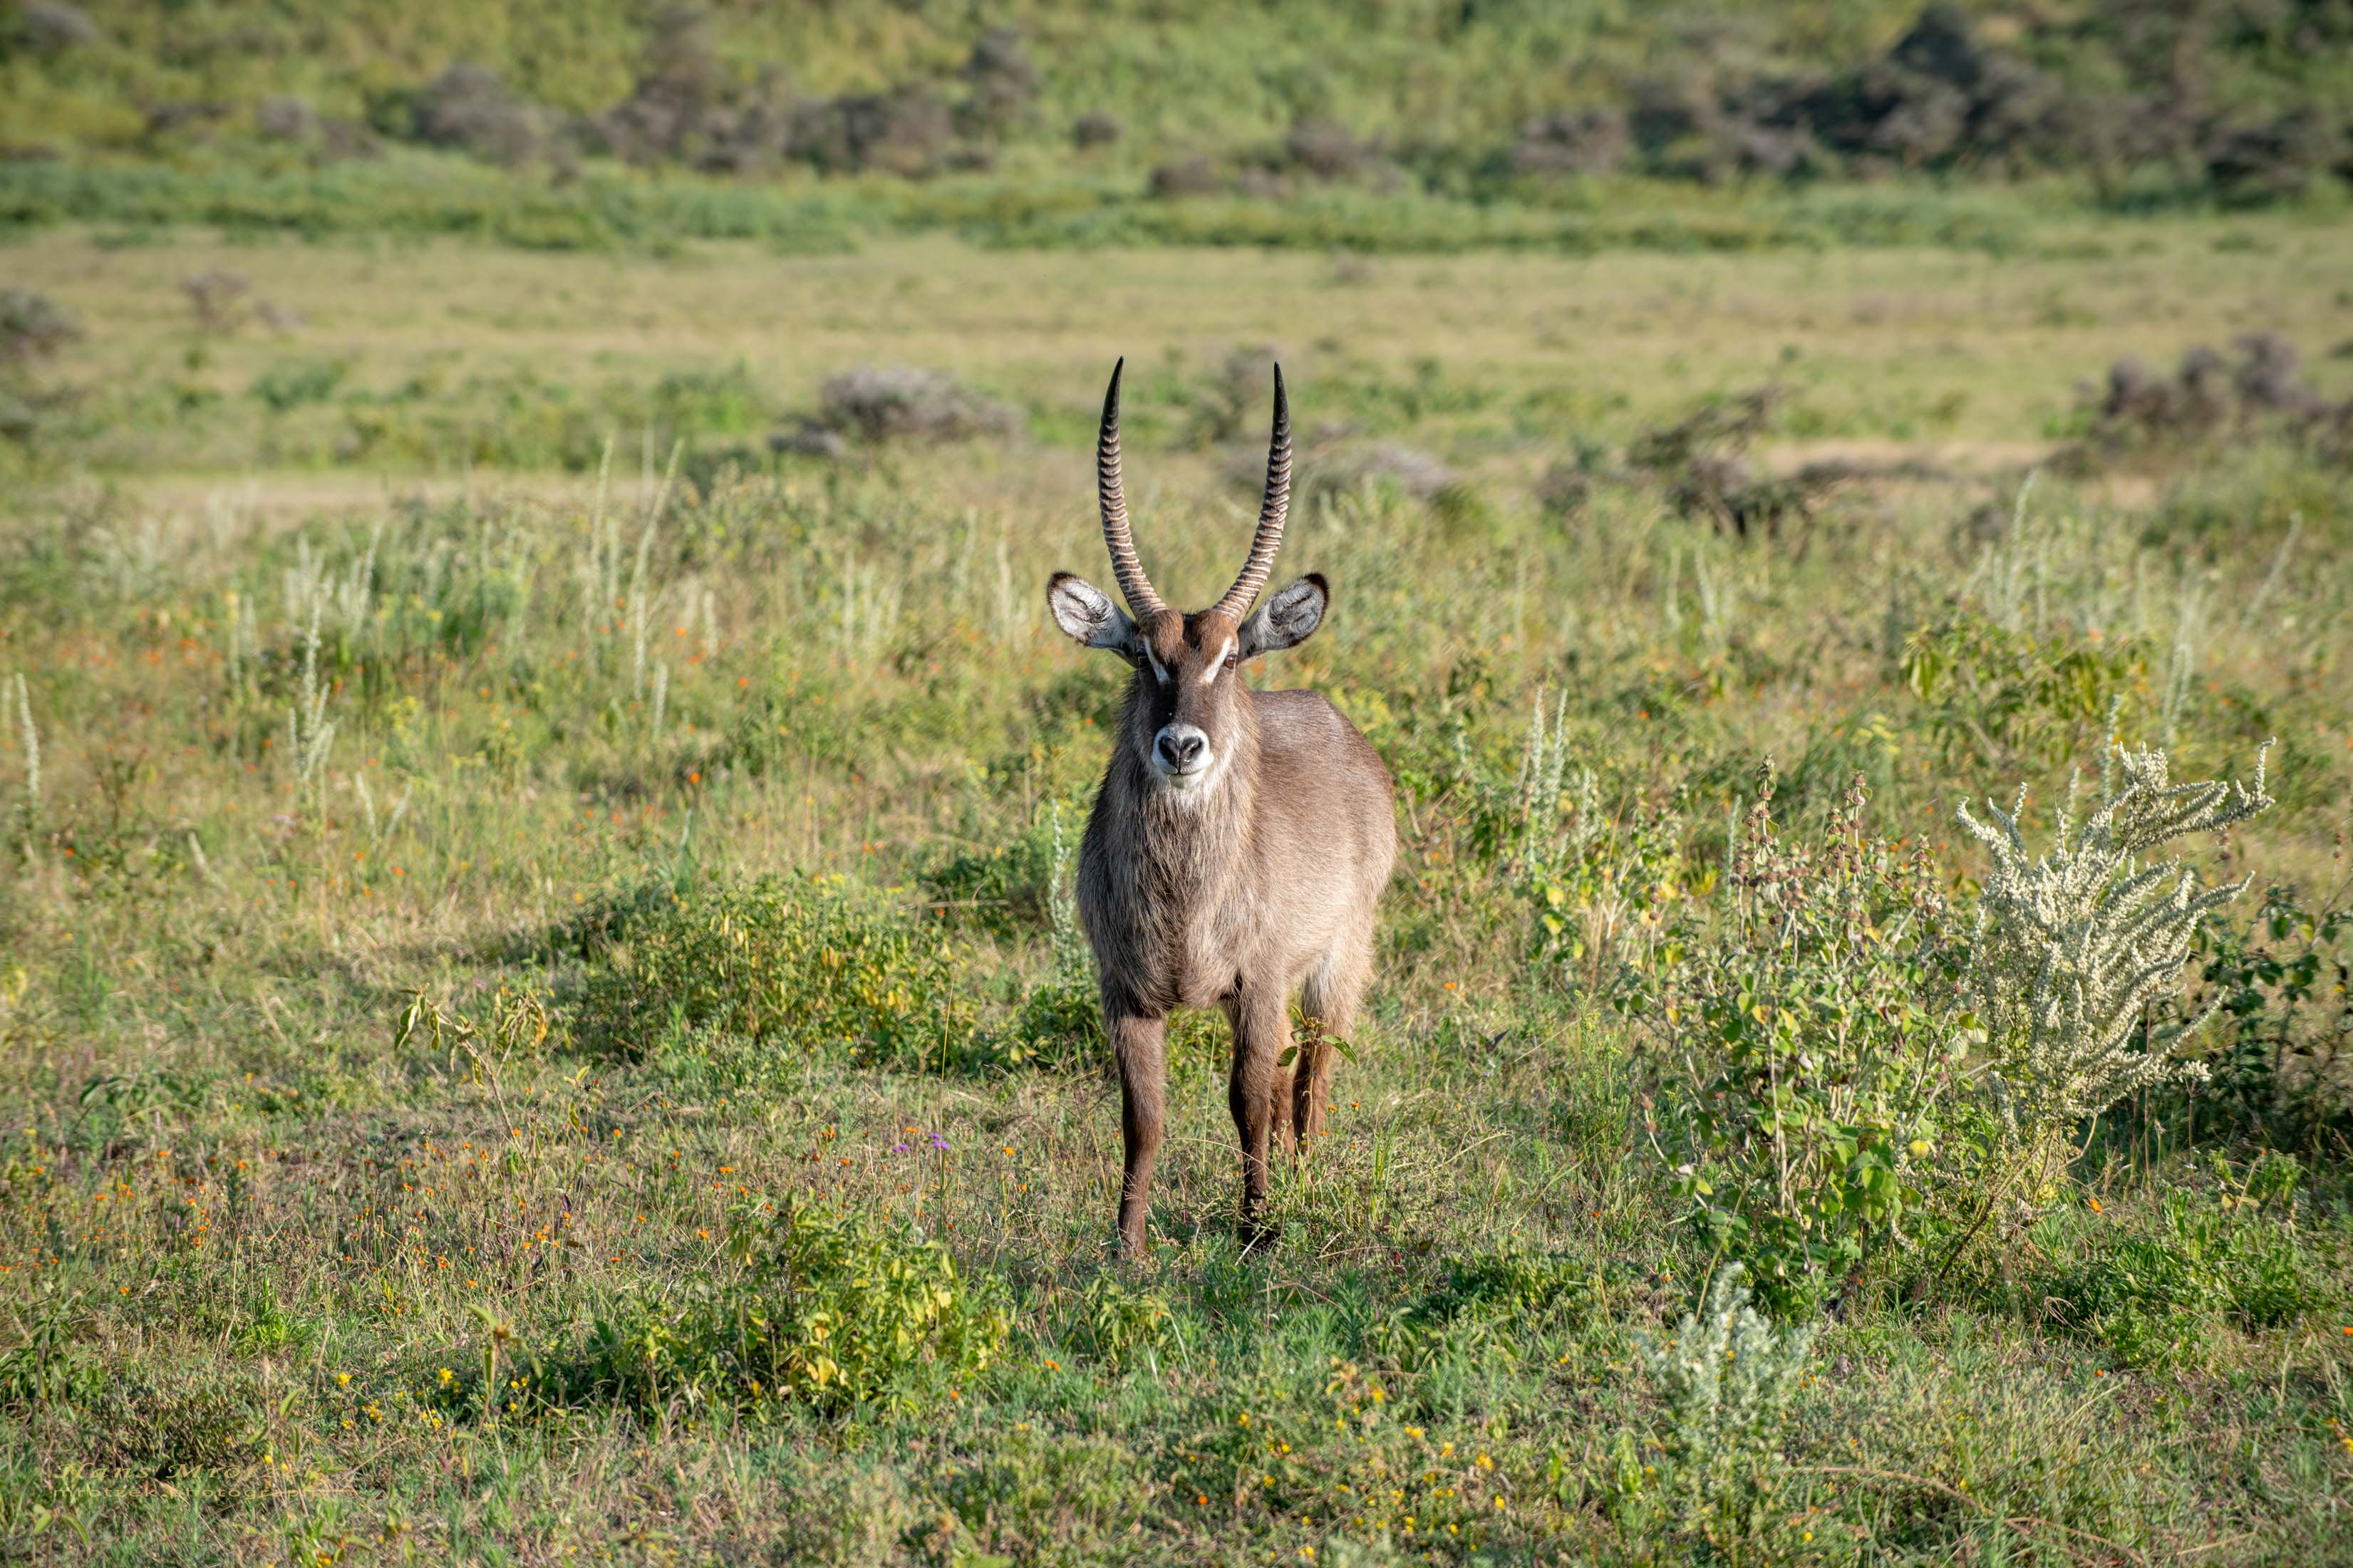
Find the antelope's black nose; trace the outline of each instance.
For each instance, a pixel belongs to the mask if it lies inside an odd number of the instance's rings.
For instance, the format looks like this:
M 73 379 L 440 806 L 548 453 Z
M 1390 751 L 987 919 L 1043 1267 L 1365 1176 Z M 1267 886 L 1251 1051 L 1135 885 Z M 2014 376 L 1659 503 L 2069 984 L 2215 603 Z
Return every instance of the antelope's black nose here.
M 1155 748 L 1160 763 L 1171 773 L 1187 773 L 1199 765 L 1206 752 L 1206 736 L 1198 730 L 1190 726 L 1171 725 L 1162 729 L 1156 736 Z

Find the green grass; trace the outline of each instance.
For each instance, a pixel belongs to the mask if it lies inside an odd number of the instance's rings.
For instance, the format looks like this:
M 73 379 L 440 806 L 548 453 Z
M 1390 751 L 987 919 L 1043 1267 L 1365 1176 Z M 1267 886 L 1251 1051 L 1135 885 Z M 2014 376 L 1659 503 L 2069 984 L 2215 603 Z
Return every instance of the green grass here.
M 2085 668 L 2129 734 L 2169 742 L 2178 778 L 2244 773 L 2270 735 L 2277 805 L 2209 858 L 2327 896 L 2353 784 L 2348 479 L 2283 439 L 2230 441 L 2035 487 L 2019 531 L 1985 542 L 2070 393 L 2110 357 L 2280 326 L 2341 396 L 2334 229 L 2272 214 L 2237 247 L 2188 218 L 2079 233 L 2102 251 L 1384 258 L 1362 275 L 1308 253 L 992 251 L 934 239 L 826 258 L 713 245 L 665 259 L 435 245 L 234 247 L 174 231 L 118 249 L 79 228 L 39 233 L 5 253 L 13 276 L 75 308 L 92 331 L 40 375 L 84 402 L 12 486 L 0 531 L 0 676 L 22 672 L 40 758 L 36 795 L 12 706 L 0 780 L 0 1544 L 31 1560 L 1029 1562 L 2327 1562 L 2353 1486 L 2353 1225 L 2336 1144 L 2280 1160 L 2230 1129 L 2121 1110 L 2032 1230 L 1907 1294 L 1897 1266 L 1862 1277 L 1821 1333 L 1744 1533 L 1710 1541 L 1662 1471 L 1678 1436 L 1637 1343 L 1690 1307 L 1708 1271 L 1647 1133 L 1651 1034 L 1596 979 L 1717 908 L 1726 829 L 1769 752 L 1793 835 L 1864 774 L 1875 830 L 1926 844 L 1942 886 L 1969 894 L 1954 801 L 2029 782 L 2034 833 L 2062 802 Z M 1398 778 L 1402 859 L 1382 909 L 1378 975 L 1320 1149 L 1275 1182 L 1271 1253 L 1241 1253 L 1222 1024 L 1193 1017 L 1171 1036 L 1171 1129 L 1145 1260 L 1109 1260 L 1119 1114 L 1057 919 L 1056 832 L 1074 844 L 1102 765 L 1118 674 L 1054 636 L 1037 599 L 1049 570 L 1101 571 L 1084 452 L 1108 346 L 1134 354 L 1129 486 L 1155 577 L 1181 595 L 1229 574 L 1247 518 L 1199 434 L 1226 345 L 1297 342 L 1296 412 L 1442 452 L 1458 488 L 1430 508 L 1379 489 L 1302 503 L 1284 564 L 1333 574 L 1329 626 L 1250 680 L 1331 693 Z M 1801 386 L 1778 448 L 1931 457 L 1942 473 L 1873 479 L 1802 530 L 1743 544 L 1670 514 L 1657 489 L 1609 474 L 1641 429 L 1781 368 Z M 1027 429 L 1005 439 L 726 471 L 723 460 L 849 363 L 934 363 L 1017 403 Z M 515 467 L 419 445 L 338 458 L 353 413 L 400 409 L 506 433 Z M 175 282 L 224 265 L 306 323 L 199 339 Z M 1536 706 L 1567 767 L 1560 800 L 1529 802 L 1520 772 Z M 1573 513 L 1541 507 L 1536 477 L 1585 447 L 1602 478 Z M 1577 833 L 1581 869 L 1536 886 L 1520 846 Z M 1947 679 L 1911 679 L 1912 632 L 1947 637 Z M 666 491 L 660 424 L 689 439 Z

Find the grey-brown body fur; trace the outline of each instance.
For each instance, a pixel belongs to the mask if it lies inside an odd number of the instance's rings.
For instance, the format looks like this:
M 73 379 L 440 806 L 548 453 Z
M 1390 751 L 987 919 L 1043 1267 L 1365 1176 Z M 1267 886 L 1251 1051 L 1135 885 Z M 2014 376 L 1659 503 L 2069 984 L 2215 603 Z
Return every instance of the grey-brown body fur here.
M 1391 780 L 1377 753 L 1329 701 L 1313 691 L 1245 691 L 1247 715 L 1227 776 L 1207 799 L 1180 800 L 1160 786 L 1141 758 L 1150 741 L 1144 694 L 1132 690 L 1082 852 L 1078 891 L 1081 915 L 1103 971 L 1106 1004 L 1142 1012 L 1225 1005 L 1247 984 L 1263 982 L 1289 994 L 1308 988 L 1303 1013 L 1328 1022 L 1352 1011 L 1371 959 L 1369 912 L 1389 874 L 1395 850 Z
M 1321 1135 L 1331 1084 L 1334 1037 L 1345 1037 L 1372 968 L 1375 905 L 1389 877 L 1396 848 L 1392 779 L 1368 742 L 1320 694 L 1300 690 L 1238 692 L 1224 778 L 1200 798 L 1181 797 L 1156 781 L 1144 759 L 1153 736 L 1147 676 L 1140 674 L 1123 711 L 1115 743 L 1081 851 L 1079 910 L 1098 963 L 1105 1018 L 1125 1099 L 1125 1166 L 1119 1226 L 1126 1247 L 1144 1247 L 1149 1188 L 1165 1128 L 1165 1037 L 1167 1014 L 1176 1006 L 1222 1007 L 1234 1031 L 1228 1100 L 1242 1148 L 1244 1232 L 1255 1242 L 1271 1150 Z M 1306 1027 L 1295 1062 L 1285 1071 L 1294 994 Z

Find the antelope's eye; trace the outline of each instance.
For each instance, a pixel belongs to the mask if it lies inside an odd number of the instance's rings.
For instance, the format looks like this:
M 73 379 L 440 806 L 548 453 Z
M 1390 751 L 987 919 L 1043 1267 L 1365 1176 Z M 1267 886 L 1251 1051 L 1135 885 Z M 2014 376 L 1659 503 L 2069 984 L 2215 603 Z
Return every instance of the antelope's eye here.
M 1234 669 L 1239 662 L 1239 646 L 1229 646 L 1222 661 L 1222 668 L 1229 670 Z

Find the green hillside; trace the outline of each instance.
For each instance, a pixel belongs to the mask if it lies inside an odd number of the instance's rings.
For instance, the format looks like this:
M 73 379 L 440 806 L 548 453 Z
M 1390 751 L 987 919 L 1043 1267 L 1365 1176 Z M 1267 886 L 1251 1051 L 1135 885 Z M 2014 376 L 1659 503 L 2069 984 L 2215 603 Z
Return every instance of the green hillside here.
M 29 162 L 131 159 L 190 171 L 285 169 L 376 160 L 405 144 L 432 146 L 564 182 L 607 163 L 765 182 L 856 174 L 928 178 L 993 169 L 1021 182 L 1108 182 L 1167 199 L 1282 199 L 1325 185 L 1542 204 L 1571 201 L 1594 178 L 1640 176 L 1713 184 L 1935 175 L 1974 179 L 2062 173 L 2111 202 L 2300 197 L 2353 170 L 2353 6 L 2345 0 L 2073 0 L 2030 5 L 1841 0 L 1760 6 L 1644 6 L 1598 0 L 1317 0 L 1309 4 L 1018 3 L 984 6 L 915 0 L 704 8 L 596 0 L 574 6 L 343 0 L 299 6 L 37 1 L 0 13 L 0 144 L 11 184 Z

